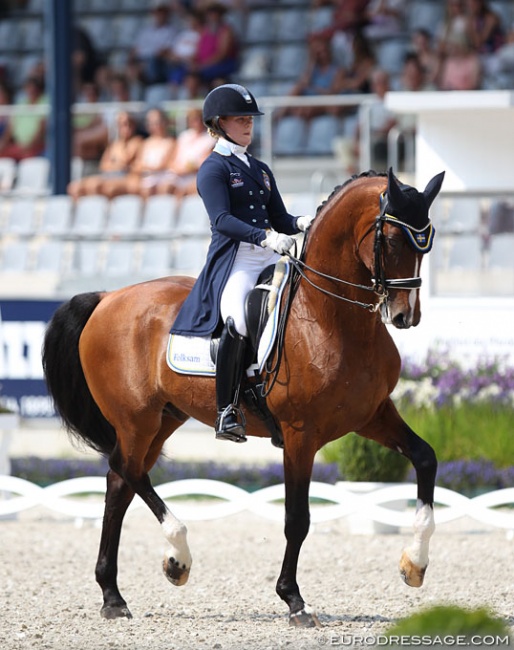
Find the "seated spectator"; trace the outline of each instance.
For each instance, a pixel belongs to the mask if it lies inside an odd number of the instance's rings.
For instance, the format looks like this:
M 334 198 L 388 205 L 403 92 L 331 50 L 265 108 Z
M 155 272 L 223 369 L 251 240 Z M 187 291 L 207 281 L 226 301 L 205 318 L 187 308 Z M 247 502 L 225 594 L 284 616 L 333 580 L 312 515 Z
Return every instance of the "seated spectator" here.
M 366 24 L 364 31 L 367 38 L 374 39 L 381 39 L 388 38 L 400 35 L 405 21 L 406 0 L 371 0 L 366 9 Z
M 128 112 L 120 112 L 117 116 L 117 128 L 116 137 L 109 143 L 100 160 L 99 167 L 99 173 L 69 183 L 67 190 L 69 195 L 75 200 L 84 195 L 103 194 L 103 186 L 108 179 L 118 179 L 126 176 L 135 160 L 143 139 L 140 135 L 136 135 L 136 121 Z
M 98 160 L 107 145 L 109 137 L 108 128 L 104 121 L 101 113 L 97 113 L 85 111 L 84 113 L 77 112 L 73 115 L 72 154 L 85 160 Z M 78 103 L 93 104 L 97 103 L 99 99 L 98 88 L 94 82 L 87 82 L 82 84 L 82 90 L 78 99 Z
M 481 88 L 482 74 L 482 68 L 480 58 L 472 46 L 469 39 L 466 35 L 455 36 L 447 44 L 447 54 L 442 63 L 438 77 L 437 84 L 439 90 L 477 90 Z
M 118 178 L 108 178 L 102 185 L 102 193 L 109 198 L 126 193 L 139 194 L 145 194 L 151 188 L 155 187 L 160 179 L 165 175 L 173 155 L 175 146 L 175 139 L 168 136 L 168 120 L 165 114 L 158 109 L 154 108 L 148 111 L 146 118 L 146 127 L 149 135 L 139 146 L 138 153 L 127 174 Z
M 312 38 L 318 36 L 327 40 L 331 43 L 332 48 L 336 62 L 341 65 L 347 67 L 351 64 L 352 53 L 351 48 L 352 37 L 355 31 L 362 30 L 367 21 L 366 14 L 366 10 L 370 0 L 334 0 L 334 9 L 333 18 L 330 25 L 311 34 Z
M 327 40 L 320 37 L 312 37 L 309 44 L 309 58 L 305 70 L 293 87 L 290 93 L 291 96 L 309 96 L 330 95 L 336 93 L 340 72 L 339 68 L 333 61 L 330 44 Z M 324 107 L 301 107 L 303 108 L 287 109 L 278 113 L 276 117 L 281 117 L 287 114 L 294 114 L 305 119 L 309 119 L 324 111 Z
M 486 55 L 494 53 L 504 42 L 504 32 L 499 15 L 491 9 L 487 0 L 468 0 L 468 22 L 467 24 L 471 45 L 478 53 Z
M 199 167 L 212 151 L 213 147 L 213 141 L 202 122 L 202 111 L 198 109 L 192 109 L 187 114 L 188 128 L 178 136 L 173 154 L 167 171 L 154 187 L 142 188 L 141 193 L 146 197 L 153 193 L 166 194 L 174 194 L 180 198 L 187 195 L 196 193 L 196 177 Z
M 514 23 L 506 34 L 506 42 L 496 52 L 493 58 L 490 62 L 488 73 L 494 80 L 496 87 L 510 89 L 514 80 Z
M 30 157 L 44 155 L 46 143 L 46 118 L 42 115 L 26 113 L 25 114 L 13 115 L 9 120 L 6 130 L 5 143 L 0 152 L 0 157 L 10 157 L 18 161 Z M 44 92 L 44 87 L 38 77 L 28 77 L 23 86 L 24 96 L 17 104 L 28 106 L 33 106 L 47 103 L 47 98 Z
M 355 93 L 368 93 L 371 89 L 371 76 L 376 65 L 376 61 L 374 52 L 370 42 L 360 29 L 353 34 L 352 41 L 352 63 L 346 68 L 341 70 L 337 84 L 337 91 L 342 94 Z
M 239 65 L 239 44 L 235 31 L 226 19 L 227 7 L 219 2 L 210 2 L 203 11 L 203 21 L 195 55 L 192 63 L 189 68 L 187 77 L 185 82 L 187 86 L 189 97 L 195 98 L 214 87 L 220 79 L 228 81 L 233 73 L 237 72 Z
M 97 69 L 100 64 L 100 58 L 95 48 L 89 35 L 82 26 L 74 25 L 72 32 L 72 54 L 71 63 L 75 98 L 81 93 L 83 84 L 94 82 Z
M 180 30 L 174 41 L 168 57 L 168 80 L 172 88 L 172 96 L 179 97 L 181 93 L 181 89 L 183 85 L 189 69 L 193 62 L 197 49 L 203 22 L 201 12 L 191 9 L 185 12 L 185 17 L 186 26 Z
M 137 72 L 134 76 L 138 76 L 146 85 L 166 83 L 168 79 L 168 60 L 176 34 L 176 30 L 170 20 L 170 2 L 154 2 L 152 13 L 152 24 L 144 25 L 136 37 L 134 49 L 130 52 L 129 65 L 134 67 Z
M 371 167 L 379 171 L 385 171 L 388 163 L 388 135 L 391 128 L 397 124 L 397 118 L 393 113 L 386 108 L 384 99 L 386 94 L 390 89 L 390 78 L 388 73 L 380 68 L 376 68 L 371 75 L 371 90 L 376 96 L 376 101 L 371 104 L 369 111 L 371 143 Z M 350 166 L 349 173 L 354 173 L 359 169 L 360 151 L 360 140 L 361 134 L 359 125 L 357 125 L 355 132 L 352 152 L 353 154 L 353 162 Z
M 437 42 L 436 49 L 440 57 L 444 57 L 448 52 L 448 43 L 453 42 L 456 38 L 460 38 L 467 33 L 468 28 L 467 24 L 468 20 L 466 9 L 465 0 L 446 0 L 446 4 L 445 17 L 441 25 L 439 25 L 437 32 Z
M 438 73 L 440 62 L 440 58 L 432 43 L 432 37 L 429 31 L 424 28 L 417 28 L 412 32 L 411 39 L 412 50 L 416 57 L 422 69 L 424 77 L 424 83 L 430 84 L 434 83 Z

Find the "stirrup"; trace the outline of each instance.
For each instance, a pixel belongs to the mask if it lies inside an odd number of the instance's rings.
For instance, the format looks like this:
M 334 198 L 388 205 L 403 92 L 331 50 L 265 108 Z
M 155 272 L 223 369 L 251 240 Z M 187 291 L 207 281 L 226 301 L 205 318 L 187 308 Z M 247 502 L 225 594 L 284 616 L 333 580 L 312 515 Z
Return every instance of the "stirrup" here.
M 234 441 L 232 442 L 242 443 L 247 441 L 245 428 L 246 422 L 244 415 L 241 410 L 232 404 L 231 404 L 218 413 L 218 417 L 215 426 L 215 431 L 216 439 Z

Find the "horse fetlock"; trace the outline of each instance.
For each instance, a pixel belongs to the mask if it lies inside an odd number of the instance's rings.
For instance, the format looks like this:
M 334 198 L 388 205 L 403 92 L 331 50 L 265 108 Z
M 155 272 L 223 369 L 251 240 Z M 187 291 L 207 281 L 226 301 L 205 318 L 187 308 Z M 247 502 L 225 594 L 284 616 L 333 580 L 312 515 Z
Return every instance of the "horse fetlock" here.
M 421 587 L 423 583 L 427 565 L 423 566 L 419 566 L 412 561 L 407 551 L 404 551 L 400 559 L 399 568 L 402 578 L 407 585 L 413 587 Z

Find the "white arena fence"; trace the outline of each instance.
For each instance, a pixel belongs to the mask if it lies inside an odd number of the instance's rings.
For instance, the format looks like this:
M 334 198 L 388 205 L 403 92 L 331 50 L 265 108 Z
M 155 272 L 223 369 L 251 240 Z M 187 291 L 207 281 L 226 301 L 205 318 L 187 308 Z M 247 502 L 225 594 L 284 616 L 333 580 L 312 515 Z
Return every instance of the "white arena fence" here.
M 203 479 L 188 479 L 161 484 L 154 489 L 165 500 L 174 500 L 169 504 L 177 518 L 188 521 L 211 520 L 248 511 L 270 520 L 282 522 L 284 518 L 284 506 L 285 486 L 282 484 L 264 488 L 251 493 L 236 486 L 218 481 Z M 103 518 L 104 500 L 84 498 L 84 495 L 105 495 L 106 482 L 104 477 L 82 477 L 59 482 L 44 488 L 18 477 L 0 475 L 0 517 L 7 517 L 37 506 L 42 506 L 59 514 L 80 520 L 87 519 L 97 520 Z M 338 519 L 355 513 L 379 523 L 402 527 L 411 527 L 413 520 L 412 511 L 400 511 L 393 509 L 398 502 L 416 501 L 416 484 L 400 484 L 383 487 L 367 493 L 353 493 L 345 483 L 329 484 L 314 481 L 310 488 L 311 508 L 311 522 L 316 523 Z M 445 488 L 435 487 L 435 520 L 440 525 L 466 516 L 493 527 L 514 530 L 514 511 L 507 507 L 514 505 L 514 488 L 506 488 L 470 498 Z M 137 496 L 129 511 L 145 505 Z M 193 501 L 183 497 L 196 497 Z

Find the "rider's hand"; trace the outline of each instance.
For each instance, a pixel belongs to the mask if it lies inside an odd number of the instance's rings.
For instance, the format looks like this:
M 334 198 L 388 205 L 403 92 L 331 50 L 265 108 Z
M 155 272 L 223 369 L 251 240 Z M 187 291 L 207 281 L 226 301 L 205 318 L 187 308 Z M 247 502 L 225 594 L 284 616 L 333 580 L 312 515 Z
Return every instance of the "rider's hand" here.
M 308 215 L 304 215 L 306 216 L 301 216 L 297 218 L 296 225 L 299 230 L 303 232 L 304 232 L 309 229 L 312 224 L 313 219 L 314 221 L 314 216 Z
M 271 230 L 267 232 L 266 238 L 261 242 L 261 246 L 266 248 L 270 248 L 281 255 L 285 253 L 290 249 L 294 242 L 294 239 L 290 236 Z

